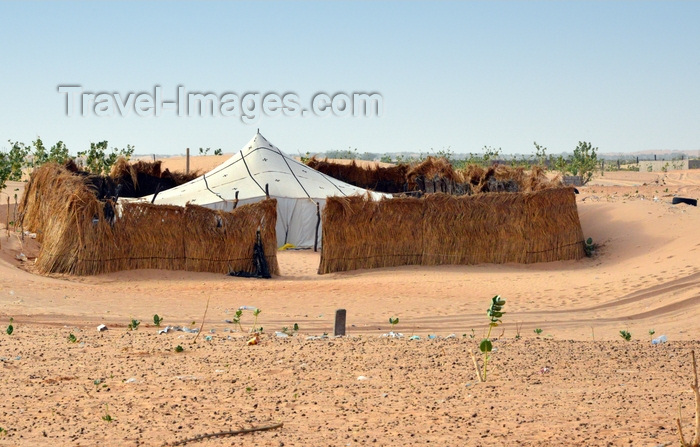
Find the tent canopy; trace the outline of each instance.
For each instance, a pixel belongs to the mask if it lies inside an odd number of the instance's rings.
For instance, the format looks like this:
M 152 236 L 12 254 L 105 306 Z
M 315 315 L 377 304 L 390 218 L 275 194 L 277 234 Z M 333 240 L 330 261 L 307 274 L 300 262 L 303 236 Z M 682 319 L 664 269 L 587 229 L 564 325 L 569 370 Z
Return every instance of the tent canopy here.
M 188 203 L 228 211 L 232 210 L 237 198 L 239 205 L 256 202 L 267 198 L 266 189 L 271 198 L 277 198 L 277 223 L 276 227 L 278 246 L 289 243 L 298 247 L 313 247 L 317 241 L 320 245 L 321 234 L 319 213 L 325 205 L 325 199 L 329 196 L 344 196 L 369 194 L 376 200 L 389 195 L 372 192 L 340 181 L 317 171 L 292 158 L 270 143 L 258 132 L 241 150 L 226 161 L 209 172 L 187 183 L 160 193 L 140 199 L 154 203 L 183 206 Z

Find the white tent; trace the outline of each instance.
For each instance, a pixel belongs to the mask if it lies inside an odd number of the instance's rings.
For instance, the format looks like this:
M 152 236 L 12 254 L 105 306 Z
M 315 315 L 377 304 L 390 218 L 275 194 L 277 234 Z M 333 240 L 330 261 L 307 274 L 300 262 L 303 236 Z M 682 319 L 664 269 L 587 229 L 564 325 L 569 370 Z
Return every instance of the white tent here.
M 277 199 L 277 219 L 276 230 L 278 247 L 288 243 L 298 247 L 314 247 L 316 241 L 320 247 L 321 234 L 320 213 L 325 205 L 325 197 L 371 194 L 375 200 L 388 195 L 368 191 L 340 181 L 317 171 L 292 158 L 270 143 L 258 132 L 253 139 L 231 158 L 209 172 L 187 183 L 157 194 L 154 201 L 152 196 L 144 197 L 140 200 L 161 204 L 184 206 L 187 202 L 210 208 L 231 211 L 237 198 L 239 205 L 256 202 L 266 198 L 266 187 L 270 197 Z

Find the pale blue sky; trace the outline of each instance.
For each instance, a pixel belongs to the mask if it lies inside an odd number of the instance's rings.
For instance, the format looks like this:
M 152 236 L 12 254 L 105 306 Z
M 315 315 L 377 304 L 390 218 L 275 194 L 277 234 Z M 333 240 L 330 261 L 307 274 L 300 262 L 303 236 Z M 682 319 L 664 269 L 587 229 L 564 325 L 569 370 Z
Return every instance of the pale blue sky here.
M 7 147 L 7 139 L 29 142 L 40 135 L 46 144 L 62 139 L 73 152 L 87 148 L 90 141 L 108 140 L 113 146 L 135 145 L 137 153 L 184 153 L 185 148 L 220 147 L 229 152 L 240 149 L 259 129 L 270 141 L 289 153 L 357 148 L 359 152 L 429 151 L 449 148 L 458 153 L 479 152 L 484 145 L 502 148 L 505 153 L 532 152 L 534 139 L 552 152 L 572 151 L 579 140 L 590 141 L 604 153 L 663 149 L 700 150 L 700 2 L 551 2 L 381 3 L 371 2 L 287 3 L 264 2 L 146 3 L 0 3 L 2 42 L 0 49 L 0 147 Z M 382 118 L 324 117 L 263 117 L 249 126 L 232 117 L 177 117 L 172 113 L 157 117 L 66 117 L 64 95 L 57 92 L 57 85 L 80 84 L 85 91 L 130 93 L 150 90 L 161 84 L 167 100 L 174 98 L 177 85 L 184 85 L 188 91 L 297 93 L 305 102 L 315 92 L 379 92 L 385 100 Z

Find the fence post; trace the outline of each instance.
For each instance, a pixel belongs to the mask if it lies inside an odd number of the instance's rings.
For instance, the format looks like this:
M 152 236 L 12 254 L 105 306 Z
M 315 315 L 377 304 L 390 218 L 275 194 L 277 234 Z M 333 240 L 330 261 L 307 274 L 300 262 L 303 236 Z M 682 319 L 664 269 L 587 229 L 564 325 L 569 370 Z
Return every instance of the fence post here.
M 345 336 L 346 332 L 346 309 L 337 309 L 335 315 L 334 336 Z

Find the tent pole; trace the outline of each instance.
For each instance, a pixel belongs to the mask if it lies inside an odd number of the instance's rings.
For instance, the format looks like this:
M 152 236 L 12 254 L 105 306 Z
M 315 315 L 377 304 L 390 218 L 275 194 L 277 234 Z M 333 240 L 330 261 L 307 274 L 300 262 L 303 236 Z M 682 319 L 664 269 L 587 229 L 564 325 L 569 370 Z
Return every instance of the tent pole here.
M 190 168 L 190 149 L 188 148 L 186 148 L 186 166 L 185 173 L 188 174 L 189 174 Z
M 320 206 L 319 202 L 316 202 L 317 208 L 317 222 L 315 232 L 314 248 L 314 252 L 317 252 L 318 246 L 318 235 L 320 223 Z
M 236 209 L 237 206 L 239 201 L 238 196 L 239 195 L 239 191 L 236 191 L 235 195 L 234 206 L 233 204 L 233 209 Z
M 269 190 L 269 184 L 266 184 L 265 187 L 266 198 L 269 199 L 270 199 Z

